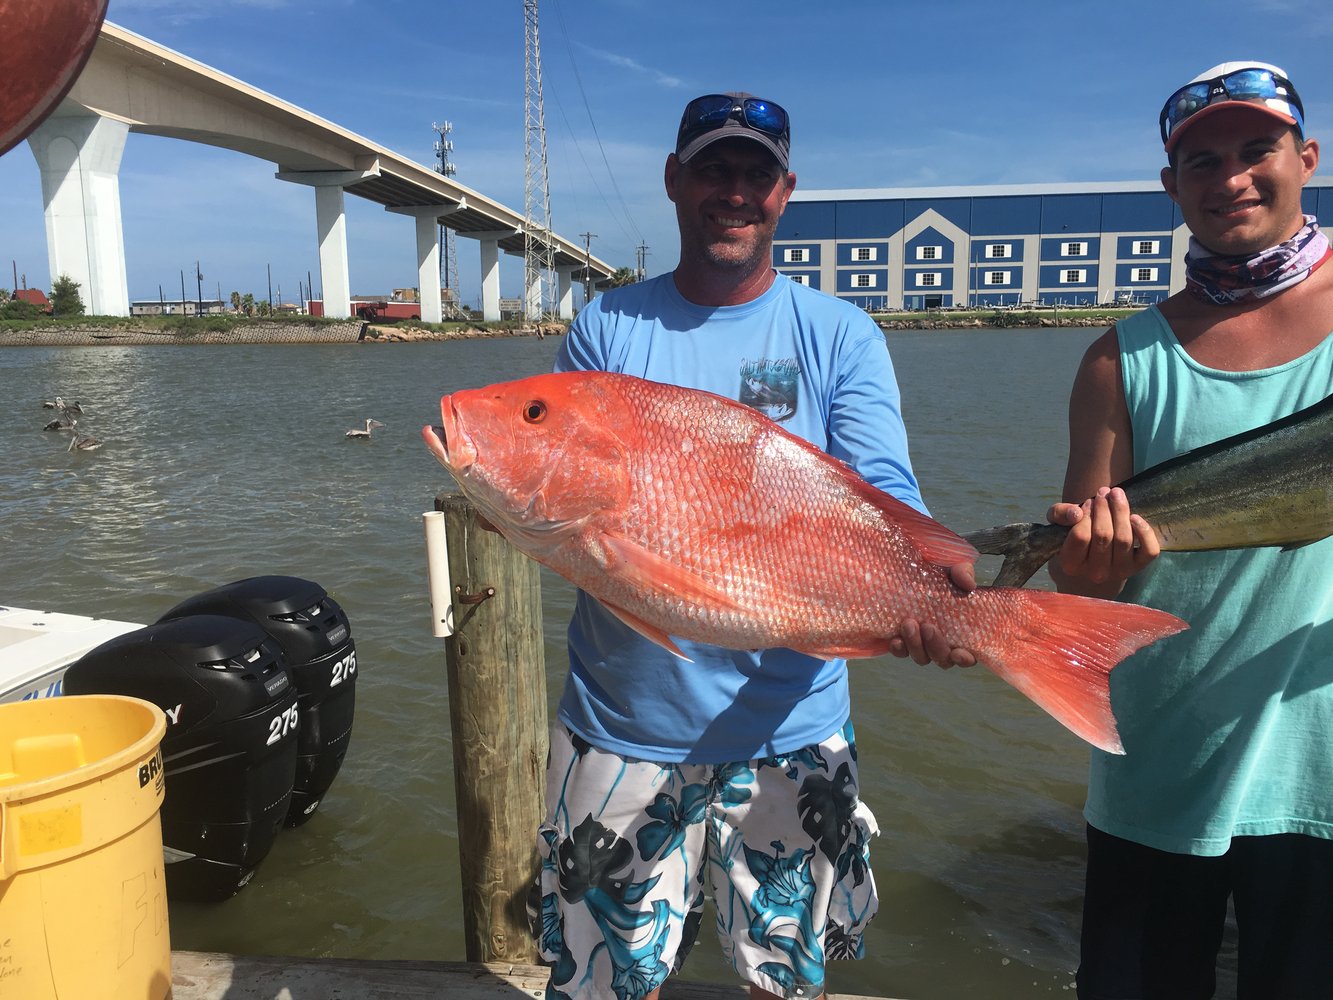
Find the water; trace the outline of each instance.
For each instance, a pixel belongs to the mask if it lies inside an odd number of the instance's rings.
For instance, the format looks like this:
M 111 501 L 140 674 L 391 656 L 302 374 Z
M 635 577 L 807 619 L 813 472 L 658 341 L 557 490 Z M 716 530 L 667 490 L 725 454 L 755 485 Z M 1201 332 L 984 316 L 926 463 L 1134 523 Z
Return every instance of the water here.
M 360 665 L 355 726 L 348 756 L 329 796 L 309 824 L 283 834 L 251 884 L 234 899 L 212 906 L 170 905 L 174 948 L 307 956 L 461 960 L 464 955 L 444 649 L 430 634 L 420 516 L 449 479 L 420 443 L 418 427 L 438 420 L 438 397 L 446 391 L 549 370 L 558 340 L 513 339 L 380 345 L 17 348 L 0 350 L 0 499 L 5 603 L 147 623 L 186 595 L 253 574 L 291 574 L 322 584 L 350 615 Z M 833 991 L 933 1000 L 973 993 L 997 1000 L 1072 992 L 1081 899 L 1086 752 L 1079 741 L 984 669 L 947 672 L 888 658 L 853 665 L 854 716 L 861 753 L 863 792 L 883 830 L 873 850 L 882 910 L 869 931 L 866 960 L 832 965 Z M 891 332 L 915 464 L 933 515 L 958 530 L 1042 516 L 1063 479 L 1066 397 L 1077 361 L 1097 330 Z M 551 696 L 559 691 L 570 588 L 548 573 L 543 578 Z M 55 393 L 84 404 L 80 428 L 104 440 L 98 452 L 68 454 L 68 436 L 40 431 Z M 716 945 L 706 933 L 686 968 L 687 979 L 731 982 Z M 343 438 L 368 416 L 386 423 L 370 442 Z

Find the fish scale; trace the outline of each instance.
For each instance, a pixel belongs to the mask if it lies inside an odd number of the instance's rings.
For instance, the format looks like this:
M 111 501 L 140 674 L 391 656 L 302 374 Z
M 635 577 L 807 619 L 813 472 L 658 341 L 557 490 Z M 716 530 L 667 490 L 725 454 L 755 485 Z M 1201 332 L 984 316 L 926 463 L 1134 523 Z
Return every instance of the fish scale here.
M 1112 752 L 1122 752 L 1109 700 L 1108 672 L 1127 655 L 1186 626 L 1164 612 L 1120 603 L 1014 588 L 981 588 L 966 594 L 951 583 L 949 565 L 976 559 L 975 549 L 942 525 L 865 482 L 851 469 L 752 409 L 714 394 L 603 371 L 548 374 L 455 393 L 441 399 L 441 427 L 423 427 L 423 440 L 486 519 L 517 547 L 596 598 L 627 625 L 679 655 L 672 637 L 737 649 L 785 647 L 822 658 L 875 656 L 886 653 L 906 618 L 935 624 L 952 645 L 972 649 L 983 663 L 1084 739 Z

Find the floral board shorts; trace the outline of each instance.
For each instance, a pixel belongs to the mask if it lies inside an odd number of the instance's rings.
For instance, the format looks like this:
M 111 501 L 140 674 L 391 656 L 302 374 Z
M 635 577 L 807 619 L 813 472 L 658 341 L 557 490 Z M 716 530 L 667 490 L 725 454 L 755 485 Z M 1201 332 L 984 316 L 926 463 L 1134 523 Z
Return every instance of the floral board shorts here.
M 547 778 L 547 819 L 539 833 L 540 868 L 528 910 L 543 960 L 552 965 L 551 995 L 559 1000 L 630 999 L 645 996 L 680 967 L 697 936 L 706 893 L 713 899 L 722 951 L 743 979 L 786 998 L 815 997 L 824 989 L 826 959 L 862 957 L 862 933 L 878 906 L 869 860 L 869 838 L 879 832 L 872 813 L 859 799 L 854 737 L 851 723 L 825 741 L 785 755 L 718 765 L 656 763 L 631 759 L 595 748 L 560 725 L 553 726 Z

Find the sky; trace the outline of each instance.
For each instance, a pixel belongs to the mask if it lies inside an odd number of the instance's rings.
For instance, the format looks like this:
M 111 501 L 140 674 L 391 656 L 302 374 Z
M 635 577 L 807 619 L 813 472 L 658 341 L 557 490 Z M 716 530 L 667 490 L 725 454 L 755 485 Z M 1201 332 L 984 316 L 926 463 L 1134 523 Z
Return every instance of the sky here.
M 767 0 L 540 0 L 539 21 L 552 228 L 577 244 L 590 232 L 592 253 L 614 266 L 635 267 L 640 246 L 649 276 L 673 269 L 679 252 L 674 210 L 663 192 L 662 170 L 685 102 L 701 94 L 742 89 L 782 104 L 792 118 L 792 164 L 799 190 L 1155 180 L 1163 161 L 1156 117 L 1167 95 L 1196 74 L 1226 59 L 1259 59 L 1285 67 L 1304 100 L 1309 135 L 1327 134 L 1333 118 L 1333 6 L 1298 0 L 1214 0 L 1205 4 L 1012 0 Z M 108 20 L 290 102 L 411 159 L 434 166 L 435 123 L 451 122 L 455 180 L 522 213 L 524 198 L 524 20 L 522 0 L 109 0 Z M 308 272 L 320 290 L 313 188 L 277 181 L 273 163 L 195 143 L 130 134 L 119 176 L 130 298 L 178 294 L 183 270 L 190 298 L 197 260 L 206 297 L 235 290 L 267 299 L 269 274 L 284 301 L 295 301 Z M 0 287 L 50 285 L 39 173 L 26 141 L 0 157 Z M 380 294 L 417 284 L 413 220 L 348 196 L 347 226 L 352 293 Z M 477 241 L 458 238 L 459 284 L 463 303 L 480 305 Z M 522 260 L 502 254 L 501 295 L 520 295 Z

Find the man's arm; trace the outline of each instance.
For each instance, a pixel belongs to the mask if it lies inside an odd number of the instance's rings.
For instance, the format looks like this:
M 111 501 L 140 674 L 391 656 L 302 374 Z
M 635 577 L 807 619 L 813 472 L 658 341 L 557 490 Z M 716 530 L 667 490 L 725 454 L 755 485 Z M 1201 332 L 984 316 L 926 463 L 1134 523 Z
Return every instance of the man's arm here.
M 1064 502 L 1053 505 L 1047 515 L 1050 522 L 1071 527 L 1059 555 L 1050 563 L 1050 574 L 1060 591 L 1105 598 L 1118 596 L 1126 580 L 1152 562 L 1161 551 L 1155 534 L 1143 517 L 1133 513 L 1123 491 L 1111 486 L 1128 478 L 1133 472 L 1132 429 L 1124 397 L 1117 336 L 1114 326 L 1088 348 L 1075 378 L 1069 402 L 1069 456 L 1063 492 Z

